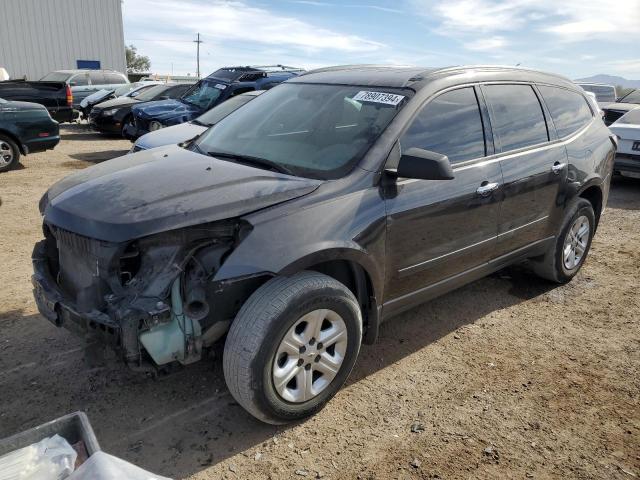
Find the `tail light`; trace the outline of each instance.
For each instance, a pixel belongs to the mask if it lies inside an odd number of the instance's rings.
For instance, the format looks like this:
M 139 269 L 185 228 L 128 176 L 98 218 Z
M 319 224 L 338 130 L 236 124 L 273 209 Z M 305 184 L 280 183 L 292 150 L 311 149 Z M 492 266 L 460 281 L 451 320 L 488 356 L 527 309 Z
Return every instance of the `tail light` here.
M 66 85 L 66 101 L 68 106 L 71 107 L 73 104 L 73 96 L 71 88 L 69 85 Z

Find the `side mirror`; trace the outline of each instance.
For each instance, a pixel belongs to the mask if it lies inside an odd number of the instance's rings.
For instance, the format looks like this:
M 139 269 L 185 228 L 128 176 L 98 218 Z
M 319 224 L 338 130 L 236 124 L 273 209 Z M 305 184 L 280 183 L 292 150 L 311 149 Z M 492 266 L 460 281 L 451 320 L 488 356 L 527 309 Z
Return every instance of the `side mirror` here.
M 447 156 L 434 152 L 418 148 L 411 148 L 402 154 L 397 167 L 396 172 L 397 177 L 428 180 L 448 180 L 455 179 L 451 165 Z

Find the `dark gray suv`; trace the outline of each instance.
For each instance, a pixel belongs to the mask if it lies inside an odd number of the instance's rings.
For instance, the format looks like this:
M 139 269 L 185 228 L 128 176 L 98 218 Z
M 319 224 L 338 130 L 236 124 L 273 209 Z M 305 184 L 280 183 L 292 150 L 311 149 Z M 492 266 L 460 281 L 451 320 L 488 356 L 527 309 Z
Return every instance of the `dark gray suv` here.
M 286 423 L 315 413 L 335 394 L 352 370 L 362 342 L 374 343 L 381 323 L 407 309 L 516 262 L 528 259 L 538 275 L 557 283 L 569 282 L 583 265 L 607 199 L 616 145 L 613 137 L 578 85 L 555 75 L 515 68 L 463 67 L 440 69 L 357 66 L 316 70 L 276 86 L 189 142 L 129 155 L 88 168 L 56 183 L 41 200 L 45 239 L 34 247 L 34 293 L 40 312 L 55 324 L 110 344 L 131 368 L 145 370 L 198 361 L 208 347 L 224 340 L 224 374 L 231 393 L 244 408 L 264 422 Z

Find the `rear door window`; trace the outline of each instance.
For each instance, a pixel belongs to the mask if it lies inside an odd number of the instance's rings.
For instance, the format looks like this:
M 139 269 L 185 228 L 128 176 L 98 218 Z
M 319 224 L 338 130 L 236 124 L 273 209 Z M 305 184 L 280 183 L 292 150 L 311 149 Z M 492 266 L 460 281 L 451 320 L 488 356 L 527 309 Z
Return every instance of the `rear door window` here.
M 106 73 L 104 74 L 105 78 L 105 83 L 108 84 L 122 84 L 126 83 L 126 81 L 123 77 L 122 75 L 114 73 Z
M 93 72 L 93 71 L 89 73 L 89 75 L 91 80 L 91 84 L 94 85 L 103 85 L 107 82 L 105 82 L 104 74 L 101 72 Z
M 491 121 L 493 133 L 497 138 L 503 152 L 543 143 L 549 141 L 545 118 L 538 98 L 530 85 L 522 85 L 507 84 L 503 85 L 484 85 L 483 90 L 491 111 Z
M 402 137 L 400 143 L 403 151 L 413 147 L 424 149 L 446 155 L 453 163 L 482 157 L 486 155 L 483 125 L 478 102 L 474 89 L 469 86 L 444 93 L 429 102 L 418 114 Z
M 74 86 L 84 86 L 88 85 L 89 81 L 89 76 L 85 73 L 81 73 L 71 77 L 69 82 Z
M 592 112 L 586 100 L 581 94 L 560 88 L 548 86 L 537 86 L 550 113 L 559 138 L 565 137 L 574 133 L 590 122 L 593 116 Z

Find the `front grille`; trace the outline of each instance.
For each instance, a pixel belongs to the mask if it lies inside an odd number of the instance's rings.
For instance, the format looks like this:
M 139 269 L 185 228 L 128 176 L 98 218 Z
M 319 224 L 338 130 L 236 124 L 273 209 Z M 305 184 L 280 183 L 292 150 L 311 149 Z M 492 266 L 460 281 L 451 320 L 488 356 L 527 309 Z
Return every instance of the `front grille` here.
M 623 116 L 626 112 L 622 111 L 615 110 L 605 109 L 605 115 L 604 120 L 606 125 L 609 126 Z

